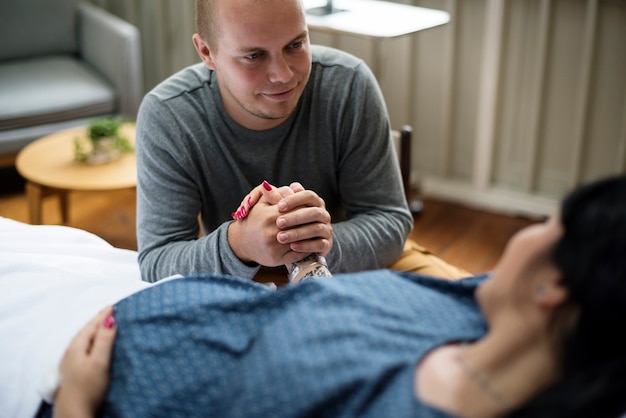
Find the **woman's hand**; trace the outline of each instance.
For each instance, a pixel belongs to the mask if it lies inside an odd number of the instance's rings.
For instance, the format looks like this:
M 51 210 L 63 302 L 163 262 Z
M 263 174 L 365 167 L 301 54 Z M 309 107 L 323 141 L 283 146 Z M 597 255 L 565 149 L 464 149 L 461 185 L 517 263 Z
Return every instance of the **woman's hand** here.
M 305 190 L 301 184 L 297 182 L 290 183 L 290 186 L 283 186 L 279 188 L 273 187 L 265 180 L 262 184 L 254 188 L 242 201 L 237 210 L 231 213 L 233 220 L 241 220 L 247 216 L 250 210 L 264 196 L 269 205 L 277 205 L 282 198 Z
M 112 313 L 112 306 L 104 309 L 80 330 L 71 342 L 62 359 L 59 369 L 61 376 L 61 382 L 54 399 L 54 418 L 69 417 L 93 417 L 102 402 L 109 383 L 109 369 L 112 349 L 116 335 L 116 328 Z
M 330 214 L 326 210 L 324 202 L 316 193 L 305 189 L 299 182 L 277 188 L 264 181 L 246 196 L 236 211 L 232 213 L 233 219 L 239 221 L 230 225 L 228 235 L 229 242 L 235 254 L 244 262 L 253 261 L 261 265 L 272 266 L 292 263 L 313 252 L 324 257 L 332 248 L 332 230 Z

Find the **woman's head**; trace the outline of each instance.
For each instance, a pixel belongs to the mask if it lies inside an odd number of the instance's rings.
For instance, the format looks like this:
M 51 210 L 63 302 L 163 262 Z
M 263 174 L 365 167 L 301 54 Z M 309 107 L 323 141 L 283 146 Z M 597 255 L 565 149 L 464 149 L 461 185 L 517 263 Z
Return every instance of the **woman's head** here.
M 479 290 L 478 298 L 488 318 L 498 315 L 501 307 L 524 307 L 539 289 L 544 292 L 557 291 L 559 287 L 566 293 L 560 302 L 570 301 L 580 307 L 582 319 L 600 317 L 611 323 L 621 309 L 626 309 L 626 175 L 590 183 L 575 190 L 563 200 L 560 210 L 547 222 L 531 226 L 519 232 L 510 240 L 504 253 L 494 271 L 492 279 L 487 281 Z
M 626 175 L 591 183 L 571 193 L 563 202 L 560 218 L 564 228 L 564 233 L 555 249 L 553 258 L 562 275 L 564 284 L 568 289 L 571 301 L 577 305 L 580 313 L 579 323 L 568 349 L 568 368 L 587 367 L 602 359 L 626 355 L 626 346 L 623 342 L 622 330 L 626 319 Z
M 619 318 L 622 325 L 626 319 L 626 176 L 620 176 L 592 183 L 573 192 L 563 202 L 561 212 L 561 222 L 565 232 L 555 248 L 553 260 L 562 273 L 564 285 L 569 289 L 570 297 L 581 309 L 581 320 L 588 320 L 595 323 L 593 329 L 603 325 L 597 321 L 611 325 L 616 325 L 614 321 Z
M 553 251 L 564 233 L 557 213 L 546 222 L 534 224 L 516 233 L 509 241 L 503 254 L 493 272 L 492 277 L 480 286 L 476 296 L 485 317 L 492 329 L 498 329 L 498 324 L 502 324 L 501 329 L 511 329 L 519 324 L 511 324 L 512 320 L 522 322 L 524 327 L 535 329 L 547 320 L 544 311 L 537 303 L 553 306 L 560 304 L 566 299 L 566 292 L 560 281 L 560 273 L 552 258 Z M 541 300 L 537 301 L 537 295 L 541 296 Z
M 577 321 L 565 343 L 562 356 L 562 380 L 511 416 L 554 417 L 606 417 L 617 416 L 626 410 L 626 370 L 626 345 L 622 334 L 626 320 L 626 176 L 622 175 L 594 182 L 575 190 L 564 199 L 559 216 L 562 232 L 552 250 L 551 259 L 559 274 L 559 281 L 567 293 L 567 305 L 577 307 Z

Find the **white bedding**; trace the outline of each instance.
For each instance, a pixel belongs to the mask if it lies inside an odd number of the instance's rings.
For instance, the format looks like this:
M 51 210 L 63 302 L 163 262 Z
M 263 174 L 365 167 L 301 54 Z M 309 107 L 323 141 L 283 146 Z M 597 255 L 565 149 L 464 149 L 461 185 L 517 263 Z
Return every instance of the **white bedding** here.
M 140 279 L 136 252 L 113 247 L 101 238 L 82 230 L 60 226 L 34 226 L 0 217 L 0 416 L 32 418 L 36 412 L 41 399 L 40 389 L 44 376 L 55 370 L 69 342 L 78 330 L 102 308 L 150 285 Z

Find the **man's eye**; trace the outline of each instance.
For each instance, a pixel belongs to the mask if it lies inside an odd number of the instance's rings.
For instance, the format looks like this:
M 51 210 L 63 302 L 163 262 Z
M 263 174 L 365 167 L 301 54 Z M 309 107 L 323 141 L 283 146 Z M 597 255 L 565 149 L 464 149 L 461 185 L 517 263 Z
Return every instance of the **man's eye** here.
M 255 53 L 247 55 L 244 57 L 249 60 L 254 60 L 258 59 L 261 55 L 260 53 Z
M 300 41 L 296 42 L 295 42 L 290 45 L 292 49 L 297 49 L 301 47 L 302 46 L 302 42 Z

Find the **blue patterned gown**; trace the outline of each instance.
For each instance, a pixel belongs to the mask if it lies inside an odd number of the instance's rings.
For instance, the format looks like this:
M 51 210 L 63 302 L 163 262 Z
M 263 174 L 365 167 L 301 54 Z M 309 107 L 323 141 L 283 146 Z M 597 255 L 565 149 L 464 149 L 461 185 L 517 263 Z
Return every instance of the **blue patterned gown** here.
M 113 356 L 111 383 L 102 411 L 104 416 L 143 417 L 321 417 L 426 418 L 447 416 L 421 403 L 414 395 L 413 382 L 415 366 L 427 352 L 438 345 L 455 340 L 473 340 L 485 334 L 486 326 L 473 297 L 475 288 L 485 277 L 476 277 L 453 282 L 410 274 L 381 270 L 308 281 L 274 290 L 250 281 L 224 276 L 194 276 L 162 283 L 130 296 L 116 305 L 114 315 L 119 329 Z

